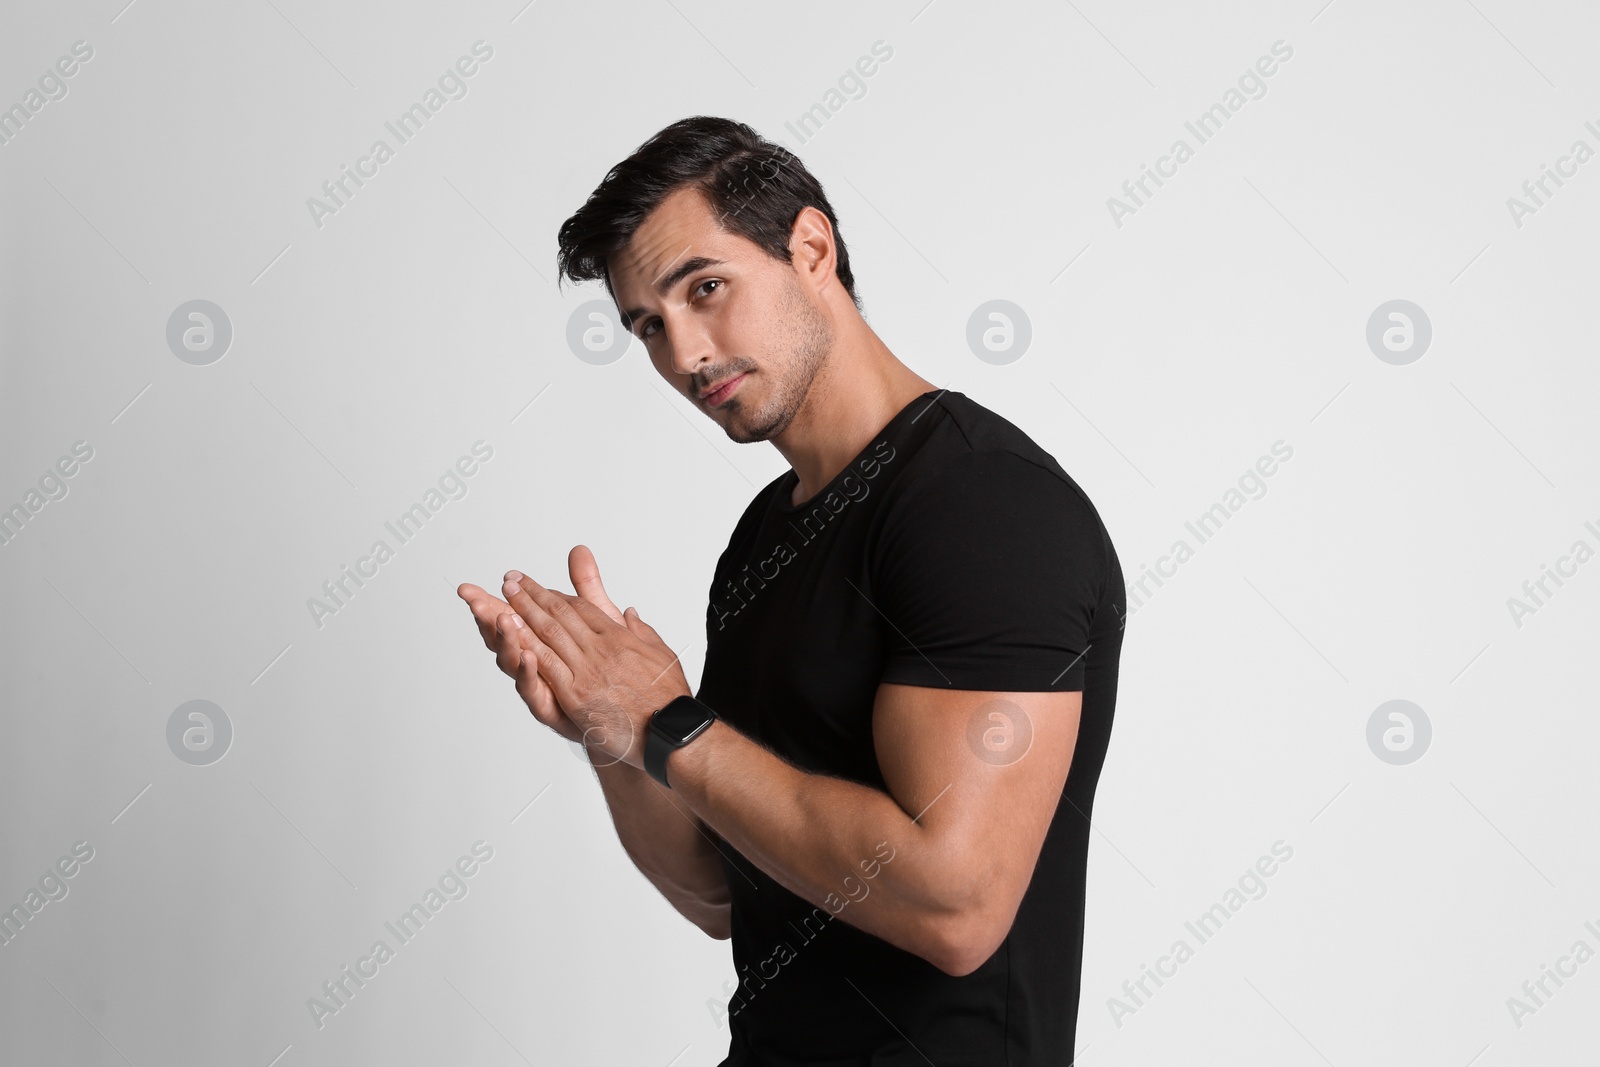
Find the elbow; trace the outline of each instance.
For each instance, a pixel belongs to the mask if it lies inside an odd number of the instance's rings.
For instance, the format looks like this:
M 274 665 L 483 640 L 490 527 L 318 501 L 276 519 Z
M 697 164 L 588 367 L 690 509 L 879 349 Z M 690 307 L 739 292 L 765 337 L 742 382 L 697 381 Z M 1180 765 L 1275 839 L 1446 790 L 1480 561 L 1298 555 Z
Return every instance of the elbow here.
M 727 940 L 731 938 L 731 906 L 722 903 L 722 905 L 702 908 L 692 919 L 695 925 L 711 938 L 718 940 Z
M 908 871 L 901 876 L 913 879 L 901 886 L 907 902 L 917 903 L 917 921 L 902 946 L 950 977 L 964 977 L 978 970 L 994 956 L 1009 935 L 1027 885 L 1025 880 L 1020 886 L 1010 870 L 981 845 L 964 848 L 943 848 L 913 873 Z
M 698 924 L 702 931 L 712 938 L 718 940 L 729 940 L 731 936 L 731 923 L 725 915 L 719 919 L 702 921 Z
M 963 977 L 977 970 L 993 957 L 1010 933 L 1020 901 L 1020 894 L 997 892 L 992 878 L 986 877 L 975 881 L 954 898 L 957 902 L 943 913 L 942 920 L 937 923 L 933 950 L 928 959 L 942 971 L 953 977 Z
M 932 962 L 944 973 L 953 977 L 964 977 L 976 971 L 996 953 L 1009 933 L 1010 923 L 1000 926 L 992 922 L 957 918 L 950 923 L 946 933 L 941 939 Z

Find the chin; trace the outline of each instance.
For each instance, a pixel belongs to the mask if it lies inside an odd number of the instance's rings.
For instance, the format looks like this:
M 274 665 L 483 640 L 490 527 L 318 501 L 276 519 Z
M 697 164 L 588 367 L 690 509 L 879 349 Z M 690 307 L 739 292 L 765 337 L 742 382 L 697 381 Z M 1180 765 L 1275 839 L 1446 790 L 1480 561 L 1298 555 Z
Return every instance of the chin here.
M 792 421 L 794 411 L 765 412 L 744 410 L 730 410 L 731 417 L 724 428 L 731 440 L 741 443 L 751 443 L 767 440 L 782 433 Z
M 765 426 L 758 426 L 754 428 L 747 427 L 739 420 L 737 412 L 730 412 L 731 416 L 724 425 L 725 432 L 728 438 L 736 443 L 754 443 L 766 440 L 773 435 L 773 429 Z

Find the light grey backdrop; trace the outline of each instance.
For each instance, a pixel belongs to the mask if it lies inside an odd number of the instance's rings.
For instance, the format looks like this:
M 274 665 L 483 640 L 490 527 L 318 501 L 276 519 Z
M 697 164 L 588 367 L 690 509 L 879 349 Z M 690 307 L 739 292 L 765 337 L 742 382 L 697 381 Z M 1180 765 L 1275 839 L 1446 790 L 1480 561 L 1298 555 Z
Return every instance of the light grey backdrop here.
M 911 367 L 1018 422 L 1086 488 L 1112 531 L 1133 593 L 1116 727 L 1096 809 L 1079 1035 L 1080 1063 L 1553 1064 L 1595 1055 L 1600 1010 L 1600 864 L 1596 860 L 1594 661 L 1600 579 L 1593 325 L 1600 170 L 1599 14 L 1579 3 L 927 3 L 751 5 L 697 1 L 322 5 L 299 0 L 7 3 L 0 43 L 3 199 L 4 351 L 0 364 L 1 650 L 0 906 L 24 910 L 0 952 L 0 1039 L 7 1064 L 718 1063 L 729 1038 L 716 1016 L 730 955 L 674 913 L 623 856 L 587 763 L 530 718 L 483 648 L 454 586 L 519 568 L 564 589 L 566 550 L 591 545 L 617 603 L 638 605 L 700 676 L 710 570 L 745 502 L 784 465 L 768 446 L 736 447 L 657 378 L 639 347 L 610 351 L 595 289 L 554 286 L 554 231 L 610 166 L 663 124 L 697 112 L 739 117 L 800 153 L 834 198 L 873 326 Z M 308 1003 L 383 939 L 394 955 L 320 1023 Z M 443 881 L 437 913 L 405 944 L 385 927 Z M 427 519 L 404 542 L 388 528 L 417 504 Z M 425 117 L 403 142 L 388 128 L 416 103 Z M 1216 904 L 1220 929 L 1203 942 L 1189 926 Z

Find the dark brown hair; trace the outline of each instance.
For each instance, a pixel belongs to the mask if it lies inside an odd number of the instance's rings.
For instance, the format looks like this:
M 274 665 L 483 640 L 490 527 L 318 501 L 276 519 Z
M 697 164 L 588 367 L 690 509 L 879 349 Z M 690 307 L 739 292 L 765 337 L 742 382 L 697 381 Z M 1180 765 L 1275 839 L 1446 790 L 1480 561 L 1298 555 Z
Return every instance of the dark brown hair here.
M 836 216 L 819 182 L 792 152 L 762 137 L 746 124 L 719 117 L 695 116 L 667 125 L 611 169 L 582 206 L 561 225 L 558 236 L 558 277 L 578 282 L 600 279 L 615 299 L 607 269 L 608 260 L 625 247 L 648 216 L 672 192 L 693 184 L 704 193 L 725 230 L 743 236 L 783 263 L 791 262 L 789 243 L 796 217 L 805 206 L 815 207 L 825 215 L 834 233 L 837 278 L 858 308 L 861 304 Z

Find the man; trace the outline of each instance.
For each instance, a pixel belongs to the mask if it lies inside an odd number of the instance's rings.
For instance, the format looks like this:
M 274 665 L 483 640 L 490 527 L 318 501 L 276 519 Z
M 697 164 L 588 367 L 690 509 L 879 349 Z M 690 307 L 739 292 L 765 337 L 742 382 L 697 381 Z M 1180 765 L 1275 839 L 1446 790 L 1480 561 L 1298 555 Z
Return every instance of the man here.
M 1120 563 L 1095 507 L 1056 461 L 1013 424 L 959 393 L 937 388 L 901 362 L 863 320 L 838 221 L 818 182 L 793 155 L 730 120 L 698 117 L 671 124 L 615 167 L 559 233 L 563 277 L 603 281 L 659 373 L 736 442 L 771 441 L 792 467 L 757 493 L 736 525 L 711 582 L 704 677 L 694 697 L 672 650 L 631 608 L 620 614 L 603 589 L 593 555 L 581 544 L 568 556 L 574 596 L 509 571 L 503 600 L 463 584 L 484 639 L 538 720 L 588 747 L 625 851 L 675 907 L 713 938 L 731 938 L 736 978 L 725 987 L 732 1046 L 723 1065 L 1065 1065 L 1072 1061 L 1080 978 L 1089 818 L 1112 722 L 1126 598 Z

